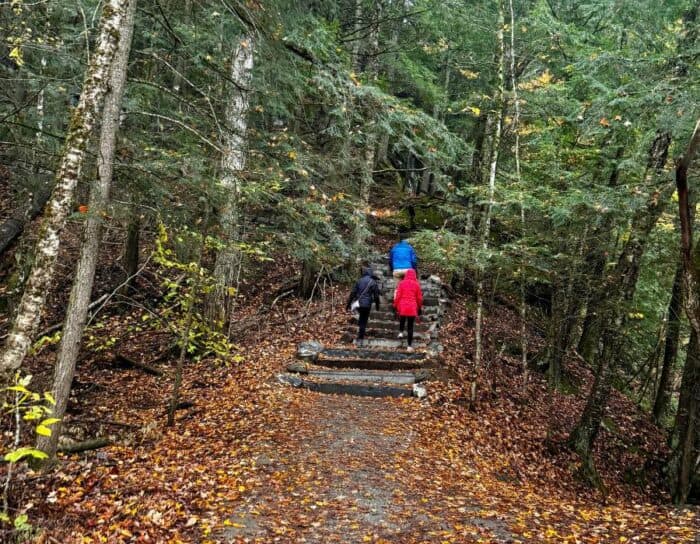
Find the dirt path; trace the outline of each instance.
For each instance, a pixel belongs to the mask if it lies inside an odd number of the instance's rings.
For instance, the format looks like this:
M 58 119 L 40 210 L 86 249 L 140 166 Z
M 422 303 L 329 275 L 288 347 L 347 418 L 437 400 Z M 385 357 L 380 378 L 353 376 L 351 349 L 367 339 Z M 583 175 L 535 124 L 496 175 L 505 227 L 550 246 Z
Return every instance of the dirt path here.
M 412 463 L 425 446 L 413 415 L 421 407 L 416 400 L 373 399 L 330 395 L 288 390 L 308 410 L 295 412 L 302 418 L 288 420 L 289 429 L 284 442 L 276 444 L 272 453 L 259 456 L 254 462 L 263 466 L 270 487 L 247 496 L 233 513 L 223 536 L 225 542 L 307 542 L 314 543 L 337 542 L 441 542 L 440 535 L 454 535 L 453 528 L 443 521 L 444 509 L 460 509 L 476 535 L 487 534 L 501 542 L 509 541 L 510 534 L 501 522 L 479 518 L 475 512 L 480 508 L 465 497 L 454 497 L 445 489 L 443 480 L 430 480 L 423 471 L 412 469 Z M 441 496 L 443 500 L 434 501 L 434 494 Z

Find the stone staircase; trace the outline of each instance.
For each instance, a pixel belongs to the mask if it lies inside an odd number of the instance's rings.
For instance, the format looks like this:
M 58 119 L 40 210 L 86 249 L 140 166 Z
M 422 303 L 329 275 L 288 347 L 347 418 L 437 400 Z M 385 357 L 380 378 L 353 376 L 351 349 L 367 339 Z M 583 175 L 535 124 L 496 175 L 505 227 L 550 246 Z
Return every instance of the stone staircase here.
M 361 346 L 356 346 L 357 324 L 354 318 L 341 339 L 346 345 L 327 347 L 315 342 L 303 342 L 297 352 L 298 360 L 287 364 L 286 372 L 277 376 L 280 382 L 297 387 L 325 393 L 346 394 L 375 397 L 424 397 L 427 393 L 427 384 L 433 376 L 442 348 L 438 341 L 438 334 L 442 315 L 448 301 L 439 278 L 432 276 L 420 279 L 424 300 L 423 312 L 415 326 L 412 353 L 406 351 L 406 339 L 398 339 L 398 322 L 395 318 L 391 303 L 396 282 L 389 272 L 387 258 L 376 258 L 371 267 L 379 284 L 381 293 L 379 310 L 372 309 L 364 341 Z

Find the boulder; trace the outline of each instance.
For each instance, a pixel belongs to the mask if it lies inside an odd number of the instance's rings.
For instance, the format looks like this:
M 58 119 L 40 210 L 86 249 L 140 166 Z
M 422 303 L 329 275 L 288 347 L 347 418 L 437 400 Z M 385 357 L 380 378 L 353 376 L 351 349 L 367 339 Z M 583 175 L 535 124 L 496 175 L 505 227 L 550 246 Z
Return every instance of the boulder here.
M 297 356 L 302 359 L 314 361 L 318 358 L 318 354 L 324 350 L 324 345 L 319 342 L 313 341 L 308 341 L 300 343 L 297 352 Z

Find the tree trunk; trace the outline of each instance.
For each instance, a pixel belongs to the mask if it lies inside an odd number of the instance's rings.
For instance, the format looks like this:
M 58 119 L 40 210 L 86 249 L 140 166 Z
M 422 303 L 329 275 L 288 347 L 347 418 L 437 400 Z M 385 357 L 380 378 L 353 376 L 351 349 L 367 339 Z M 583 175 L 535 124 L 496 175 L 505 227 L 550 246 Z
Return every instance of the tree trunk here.
M 225 246 L 217 255 L 213 274 L 216 284 L 207 301 L 207 310 L 209 321 L 213 324 L 222 327 L 230 317 L 231 300 L 235 293 L 234 281 L 239 264 L 240 254 L 236 246 L 240 237 L 240 211 L 239 206 L 240 176 L 246 165 L 246 135 L 254 55 L 255 43 L 253 35 L 250 34 L 241 39 L 232 56 L 231 78 L 230 97 L 225 114 L 227 127 L 223 140 L 222 173 L 221 184 L 226 193 L 226 204 L 221 214 L 221 223 Z
M 98 44 L 85 78 L 79 102 L 73 114 L 65 145 L 65 149 L 57 172 L 55 185 L 40 230 L 35 253 L 35 260 L 0 360 L 0 374 L 4 380 L 20 366 L 30 347 L 37 329 L 53 275 L 62 232 L 72 203 L 74 192 L 84 160 L 90 136 L 100 113 L 108 87 L 109 75 L 119 39 L 119 33 L 126 10 L 126 0 L 107 0 L 103 6 Z
M 683 285 L 685 309 L 691 325 L 691 344 L 688 348 L 688 358 L 684 368 L 677 415 L 672 436 L 672 453 L 669 463 L 669 481 L 673 499 L 676 504 L 684 503 L 687 499 L 698 456 L 698 419 L 700 419 L 698 389 L 700 385 L 700 356 L 698 348 L 698 340 L 700 333 L 700 252 L 697 246 L 693 247 L 693 230 L 688 181 L 688 171 L 700 144 L 700 121 L 699 119 L 684 155 L 679 159 L 676 169 L 676 184 L 679 200 L 679 213 L 681 229 L 681 257 L 683 268 Z
M 653 419 L 659 425 L 663 420 L 667 411 L 670 394 L 669 387 L 673 379 L 673 373 L 677 357 L 680 332 L 680 319 L 682 307 L 682 263 L 678 264 L 674 278 L 671 297 L 668 308 L 662 368 L 653 409 Z
M 499 1 L 499 6 L 496 36 L 497 40 L 497 54 L 498 86 L 495 96 L 493 131 L 490 144 L 489 171 L 488 183 L 489 189 L 489 199 L 481 225 L 481 244 L 485 254 L 488 249 L 492 213 L 495 202 L 496 177 L 502 128 L 503 106 L 503 101 L 505 86 L 505 48 L 504 37 L 505 13 L 503 1 Z M 485 263 L 479 263 L 477 287 L 477 305 L 475 329 L 475 356 L 474 363 L 477 370 L 481 367 L 483 346 L 482 338 L 484 295 L 484 287 Z M 475 388 L 472 386 L 472 401 L 475 400 Z
M 570 444 L 581 457 L 585 475 L 598 487 L 603 487 L 593 465 L 592 447 L 597 435 L 611 389 L 615 366 L 619 359 L 626 316 L 626 306 L 632 300 L 640 270 L 641 259 L 647 240 L 673 191 L 673 184 L 664 181 L 664 171 L 671 139 L 668 133 L 658 132 L 649 153 L 649 169 L 645 178 L 645 185 L 655 187 L 645 207 L 638 212 L 633 219 L 629 238 L 625 245 L 615 268 L 602 286 L 596 298 L 603 301 L 596 311 L 600 317 L 602 330 L 596 361 L 596 376 L 581 417 L 570 436 Z
M 109 90 L 105 99 L 104 113 L 101 127 L 98 163 L 99 178 L 91 190 L 89 202 L 89 214 L 86 221 L 81 252 L 66 313 L 66 318 L 54 373 L 52 393 L 56 401 L 50 416 L 62 420 L 67 405 L 92 291 L 101 238 L 103 223 L 113 175 L 113 166 L 120 111 L 126 80 L 137 0 L 128 0 L 126 14 L 119 28 L 119 42 L 109 81 Z M 45 452 L 48 456 L 49 461 L 54 457 L 61 430 L 60 420 L 53 428 L 53 432 L 48 436 L 39 435 L 37 439 L 37 448 Z
M 135 277 L 138 271 L 140 243 L 140 217 L 136 203 L 132 200 L 131 204 L 132 208 L 130 214 L 124 248 L 124 254 L 125 282 L 122 290 L 122 294 L 128 294 L 132 288 L 135 282 Z
M 527 388 L 528 378 L 528 357 L 527 352 L 528 348 L 527 329 L 526 277 L 525 273 L 527 261 L 524 250 L 526 243 L 526 222 L 523 192 L 519 194 L 519 204 L 521 231 L 521 242 L 523 246 L 523 253 L 521 258 L 519 284 L 520 289 L 521 347 L 521 363 L 523 375 L 523 387 Z M 520 128 L 520 102 L 518 92 L 515 62 L 515 27 L 516 23 L 513 0 L 509 0 L 510 24 L 510 69 L 511 89 L 514 104 L 513 131 L 515 136 L 514 151 L 516 181 L 520 185 L 522 181 L 521 173 L 519 132 Z
M 357 251 L 363 251 L 367 233 L 367 223 L 366 216 L 370 203 L 371 190 L 373 183 L 373 173 L 375 162 L 377 143 L 377 135 L 374 122 L 370 120 L 365 127 L 364 158 L 360 175 L 359 202 L 355 214 L 354 244 Z M 381 15 L 381 4 L 376 4 L 376 24 L 373 24 L 370 33 L 367 52 L 368 60 L 366 72 L 368 79 L 375 80 L 377 76 L 377 55 L 379 51 L 379 22 Z M 356 8 L 359 8 L 362 4 L 361 0 L 357 0 Z M 374 115 L 368 110 L 368 118 L 373 119 Z M 356 54 L 358 63 L 360 54 L 357 49 Z M 355 16 L 359 16 L 359 11 Z
M 586 258 L 586 269 L 591 271 L 587 281 L 588 291 L 585 295 L 586 305 L 586 313 L 583 323 L 581 335 L 578 342 L 577 351 L 586 361 L 593 363 L 601 331 L 600 327 L 599 316 L 596 310 L 603 301 L 596 299 L 596 288 L 604 282 L 604 274 L 607 261 L 607 251 L 610 245 L 613 222 L 612 216 L 608 214 L 595 229 L 591 238 L 594 244 L 590 249 Z M 618 146 L 615 152 L 613 167 L 608 180 L 608 187 L 613 188 L 618 185 L 619 177 L 619 164 L 624 154 L 624 146 Z
M 688 345 L 674 427 L 671 437 L 672 454 L 669 459 L 668 467 L 669 483 L 672 499 L 675 504 L 682 504 L 686 502 L 688 496 L 698 460 L 698 450 L 697 446 L 699 430 L 698 425 L 700 407 L 697 389 L 700 382 L 700 348 L 696 331 L 692 328 L 690 340 Z

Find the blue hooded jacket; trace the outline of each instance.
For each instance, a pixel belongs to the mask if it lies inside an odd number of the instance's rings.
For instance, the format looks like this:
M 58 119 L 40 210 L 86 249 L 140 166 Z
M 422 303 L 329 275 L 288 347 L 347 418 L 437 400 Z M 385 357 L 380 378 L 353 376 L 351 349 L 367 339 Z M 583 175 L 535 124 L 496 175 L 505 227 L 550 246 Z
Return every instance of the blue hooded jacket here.
M 417 257 L 413 247 L 407 242 L 407 241 L 403 240 L 393 246 L 389 253 L 389 262 L 390 270 L 392 271 L 396 269 L 417 269 Z

